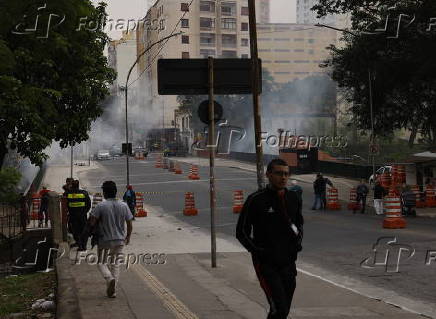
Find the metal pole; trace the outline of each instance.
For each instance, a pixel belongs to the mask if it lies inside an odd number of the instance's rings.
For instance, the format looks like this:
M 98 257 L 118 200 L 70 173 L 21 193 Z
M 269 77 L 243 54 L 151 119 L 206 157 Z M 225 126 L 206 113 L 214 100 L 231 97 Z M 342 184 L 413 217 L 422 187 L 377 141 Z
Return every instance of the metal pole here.
M 215 183 L 214 171 L 215 149 L 215 135 L 214 96 L 214 62 L 213 57 L 208 57 L 209 81 L 209 130 L 208 134 L 209 140 L 208 144 L 209 148 L 210 162 L 210 199 L 211 221 L 211 258 L 212 268 L 216 268 L 216 240 L 215 217 L 215 208 L 216 204 Z
M 261 189 L 264 187 L 264 175 L 263 154 L 263 150 L 261 140 L 261 115 L 260 108 L 259 85 L 259 73 L 260 75 L 258 55 L 257 38 L 256 13 L 255 8 L 255 0 L 248 0 L 249 12 L 250 41 L 251 60 L 252 62 L 252 69 L 253 107 L 254 124 L 255 136 L 256 158 L 258 188 Z
M 369 95 L 370 112 L 371 126 L 371 132 L 370 145 L 374 145 L 374 122 L 373 105 L 372 86 L 372 79 L 371 70 L 372 69 L 368 68 L 368 75 Z M 371 149 L 372 164 L 373 176 L 375 179 L 375 157 Z
M 73 178 L 73 145 L 71 145 L 71 149 L 70 164 L 70 178 Z
M 129 170 L 129 159 L 130 155 L 129 148 L 128 126 L 128 87 L 126 84 L 125 91 L 125 118 L 126 138 L 126 185 L 130 185 Z

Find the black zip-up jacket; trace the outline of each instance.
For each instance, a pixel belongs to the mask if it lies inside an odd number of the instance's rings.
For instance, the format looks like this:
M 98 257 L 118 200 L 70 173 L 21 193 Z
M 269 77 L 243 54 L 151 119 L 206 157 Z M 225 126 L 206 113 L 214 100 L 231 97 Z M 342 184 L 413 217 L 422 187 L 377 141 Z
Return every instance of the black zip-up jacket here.
M 282 208 L 282 203 L 277 192 L 268 187 L 250 195 L 245 202 L 237 223 L 236 236 L 242 245 L 251 253 L 262 262 L 282 266 L 294 263 L 297 258 L 297 254 L 301 249 L 301 243 L 303 235 L 303 225 L 304 221 L 301 211 L 301 203 L 296 193 L 285 189 L 285 193 L 286 213 Z M 291 227 L 292 222 L 296 226 L 299 232 L 297 237 Z

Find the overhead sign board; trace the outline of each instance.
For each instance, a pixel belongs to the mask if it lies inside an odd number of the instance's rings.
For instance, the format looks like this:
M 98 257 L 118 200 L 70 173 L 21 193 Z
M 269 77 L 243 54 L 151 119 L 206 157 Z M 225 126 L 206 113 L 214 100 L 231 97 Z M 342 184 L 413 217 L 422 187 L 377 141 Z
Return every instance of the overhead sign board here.
M 208 81 L 209 77 L 208 72 L 208 59 L 160 59 L 158 62 L 158 93 L 161 95 L 207 95 L 209 92 Z M 251 59 L 214 59 L 214 94 L 252 94 L 252 80 L 253 76 Z M 263 92 L 262 91 L 261 60 L 259 60 L 259 93 Z

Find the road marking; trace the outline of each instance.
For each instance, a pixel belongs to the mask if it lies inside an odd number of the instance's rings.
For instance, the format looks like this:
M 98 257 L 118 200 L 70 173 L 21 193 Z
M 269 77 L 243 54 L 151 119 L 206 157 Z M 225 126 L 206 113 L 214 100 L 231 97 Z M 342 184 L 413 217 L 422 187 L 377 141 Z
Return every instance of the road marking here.
M 190 311 L 188 307 L 182 302 L 166 287 L 154 276 L 142 266 L 136 264 L 131 267 L 138 275 L 147 285 L 156 296 L 162 301 L 164 305 L 176 318 L 183 319 L 200 319 L 194 313 Z

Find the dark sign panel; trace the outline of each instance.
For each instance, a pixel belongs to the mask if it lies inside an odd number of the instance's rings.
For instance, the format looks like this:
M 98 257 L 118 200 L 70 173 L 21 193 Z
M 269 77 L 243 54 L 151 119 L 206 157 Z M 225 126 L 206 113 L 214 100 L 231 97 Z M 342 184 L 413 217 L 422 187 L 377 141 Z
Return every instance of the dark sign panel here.
M 208 86 L 208 59 L 160 59 L 158 62 L 158 91 L 160 95 L 206 95 L 209 93 Z M 251 59 L 214 59 L 214 94 L 252 94 L 252 68 Z M 259 93 L 262 93 L 262 77 L 260 70 L 259 81 Z M 261 71 L 261 60 L 259 60 L 260 68 Z

